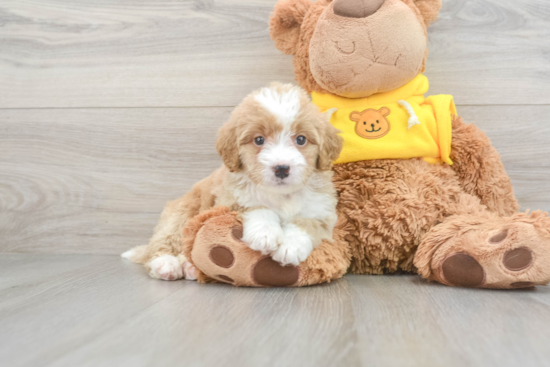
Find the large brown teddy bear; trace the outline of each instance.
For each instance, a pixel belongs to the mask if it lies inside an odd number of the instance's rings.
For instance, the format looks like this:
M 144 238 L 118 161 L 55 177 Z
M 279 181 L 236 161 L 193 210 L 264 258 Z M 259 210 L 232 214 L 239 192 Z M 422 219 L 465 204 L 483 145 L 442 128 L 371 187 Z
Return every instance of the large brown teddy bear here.
M 428 79 L 422 74 L 427 58 L 427 27 L 438 16 L 441 0 L 282 0 L 277 3 L 270 22 L 271 35 L 277 48 L 293 57 L 296 81 L 312 95 L 313 102 L 323 110 L 338 108 L 330 123 L 342 131 L 344 148 L 334 167 L 334 183 L 339 194 L 338 219 L 334 245 L 324 244 L 298 269 L 282 271 L 268 259 L 263 259 L 227 236 L 239 219 L 227 210 L 207 212 L 187 229 L 186 256 L 191 259 L 204 258 L 204 264 L 194 264 L 214 275 L 216 265 L 206 255 L 215 243 L 224 242 L 231 251 L 231 264 L 239 258 L 248 264 L 215 279 L 239 285 L 261 285 L 254 278 L 281 278 L 277 281 L 267 281 L 265 285 L 300 285 L 313 284 L 340 277 L 346 269 L 354 274 L 380 274 L 404 271 L 419 273 L 425 278 L 454 286 L 489 288 L 521 288 L 547 284 L 550 280 L 550 218 L 543 212 L 518 213 L 519 206 L 499 155 L 483 132 L 473 125 L 465 125 L 458 116 L 451 96 L 423 97 L 428 90 Z M 199 280 L 213 279 L 201 272 Z M 245 249 L 246 254 L 238 255 L 239 249 Z M 258 266 L 260 260 L 270 263 Z

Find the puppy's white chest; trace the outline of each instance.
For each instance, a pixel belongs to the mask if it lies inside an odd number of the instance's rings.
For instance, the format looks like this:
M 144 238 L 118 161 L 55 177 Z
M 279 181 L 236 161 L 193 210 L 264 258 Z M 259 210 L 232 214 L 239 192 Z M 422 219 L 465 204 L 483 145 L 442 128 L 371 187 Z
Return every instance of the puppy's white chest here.
M 286 197 L 280 201 L 280 207 L 275 210 L 283 222 L 289 222 L 296 217 L 321 219 L 331 214 L 329 213 L 335 210 L 335 206 L 330 198 L 325 195 L 313 192 L 309 190 L 304 190 L 302 192 Z
M 279 206 L 275 211 L 278 214 L 282 221 L 290 221 L 302 212 L 304 206 L 304 202 L 303 198 L 296 194 L 292 195 L 286 195 L 280 199 Z

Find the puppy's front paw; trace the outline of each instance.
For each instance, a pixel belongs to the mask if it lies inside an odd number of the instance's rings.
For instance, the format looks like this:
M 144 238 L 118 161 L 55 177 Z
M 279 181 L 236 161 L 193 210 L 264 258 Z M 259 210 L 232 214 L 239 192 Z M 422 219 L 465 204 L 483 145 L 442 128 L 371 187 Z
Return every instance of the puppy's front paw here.
M 277 249 L 282 242 L 284 237 L 282 229 L 279 225 L 273 225 L 269 223 L 265 223 L 263 224 L 257 224 L 248 230 L 246 224 L 244 226 L 244 232 L 243 241 L 248 244 L 251 249 L 260 252 L 265 255 L 269 254 Z
M 280 225 L 279 219 L 277 215 L 269 210 L 262 209 L 246 213 L 243 216 L 244 221 L 243 226 L 243 236 L 242 240 L 249 245 L 252 250 L 258 251 L 265 255 L 269 254 L 277 249 L 283 241 L 284 235 L 283 231 Z
M 176 280 L 184 278 L 184 271 L 180 262 L 176 257 L 169 255 L 164 255 L 154 259 L 147 264 L 150 269 L 149 274 L 152 278 L 166 280 Z
M 305 261 L 313 249 L 313 243 L 311 237 L 305 232 L 298 227 L 292 224 L 290 224 L 284 228 L 284 241 L 272 255 L 272 258 L 283 265 L 291 264 L 290 265 L 298 266 L 301 262 Z

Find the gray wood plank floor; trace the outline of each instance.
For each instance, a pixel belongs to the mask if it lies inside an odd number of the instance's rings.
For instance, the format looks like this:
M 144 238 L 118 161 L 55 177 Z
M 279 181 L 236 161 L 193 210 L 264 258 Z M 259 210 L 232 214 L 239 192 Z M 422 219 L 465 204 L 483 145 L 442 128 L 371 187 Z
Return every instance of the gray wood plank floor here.
M 348 276 L 330 285 L 299 289 L 248 289 L 219 285 L 201 285 L 188 281 L 166 282 L 150 280 L 141 267 L 112 256 L 147 240 L 165 202 L 179 196 L 221 163 L 214 149 L 215 132 L 236 104 L 249 92 L 272 81 L 293 82 L 292 59 L 279 53 L 268 38 L 267 20 L 276 0 L 0 0 L 0 367 L 8 366 L 381 366 L 550 366 L 550 287 L 519 291 L 487 291 L 450 288 L 424 282 L 416 276 Z M 500 152 L 523 209 L 550 209 L 550 0 L 444 0 L 440 19 L 429 31 L 430 55 L 426 73 L 431 81 L 431 94 L 453 94 L 463 119 L 481 126 Z
M 0 365 L 5 366 L 203 366 L 423 366 L 545 366 L 550 360 L 550 287 L 519 291 L 493 291 L 458 289 L 427 283 L 415 276 L 349 276 L 327 285 L 298 289 L 258 289 L 236 288 L 226 285 L 202 285 L 189 281 L 168 282 L 150 279 L 140 266 L 126 262 L 116 256 L 74 255 L 0 254 Z
M 138 107 L 181 106 L 234 106 L 243 94 L 274 80 L 291 82 L 294 78 L 290 58 L 277 51 L 268 37 L 267 19 L 276 0 L 142 0 L 120 1 L 58 0 L 2 0 L 0 16 L 0 81 L 0 107 Z M 547 85 L 550 81 L 550 13 L 548 0 L 445 0 L 440 22 L 430 29 L 430 56 L 427 73 L 431 80 L 433 93 L 454 94 L 460 104 L 550 104 Z

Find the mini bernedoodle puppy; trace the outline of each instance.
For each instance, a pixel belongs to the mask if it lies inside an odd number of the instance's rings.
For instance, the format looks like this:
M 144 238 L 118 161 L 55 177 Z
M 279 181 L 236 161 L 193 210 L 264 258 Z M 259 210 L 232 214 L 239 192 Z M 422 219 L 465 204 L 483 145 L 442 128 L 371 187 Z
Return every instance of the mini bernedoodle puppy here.
M 267 255 L 284 265 L 289 264 L 296 265 L 305 260 L 314 248 L 324 239 L 332 239 L 332 234 L 337 218 L 336 210 L 337 198 L 332 182 L 332 163 L 339 155 L 342 148 L 342 140 L 335 128 L 328 122 L 334 110 L 322 114 L 311 101 L 305 91 L 295 85 L 274 83 L 268 87 L 252 93 L 233 111 L 229 120 L 219 130 L 216 147 L 225 164 L 208 177 L 199 182 L 183 197 L 167 204 L 148 246 L 139 246 L 124 253 L 123 257 L 145 265 L 151 277 L 166 280 L 195 279 L 195 270 L 182 254 L 182 231 L 187 222 L 196 215 L 215 206 L 226 206 L 241 213 L 244 233 L 243 240 L 253 249 Z

